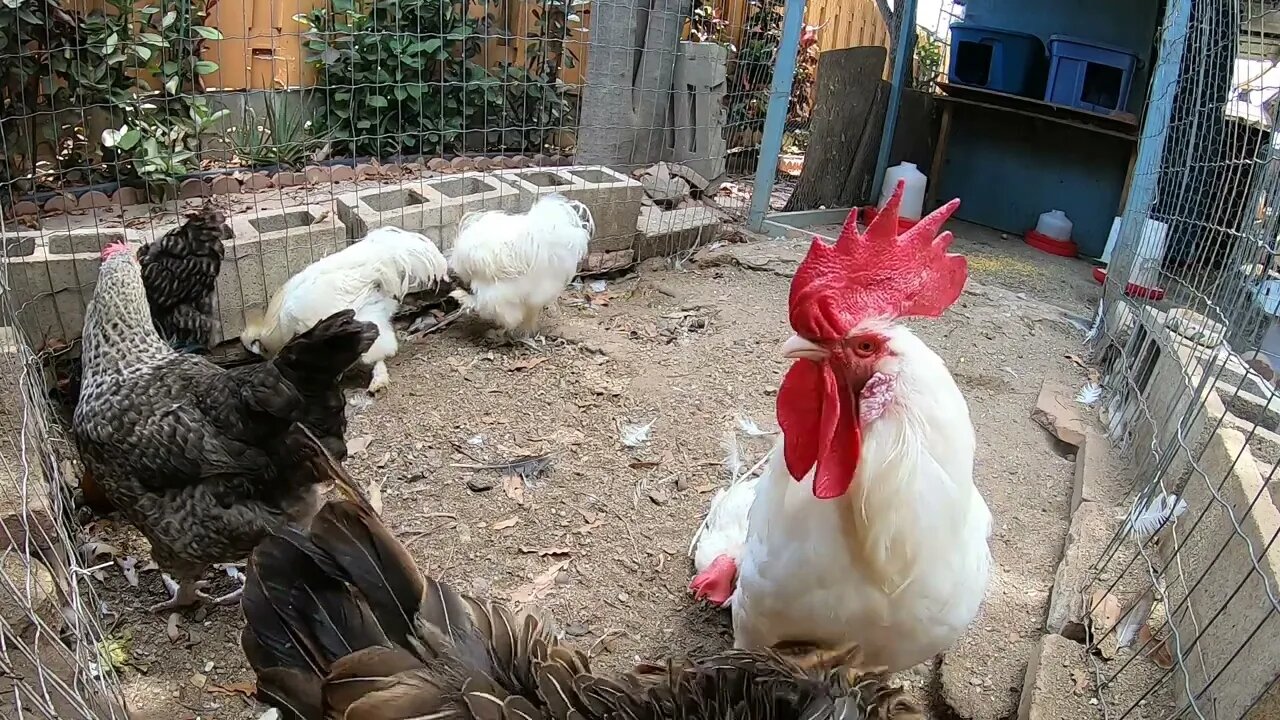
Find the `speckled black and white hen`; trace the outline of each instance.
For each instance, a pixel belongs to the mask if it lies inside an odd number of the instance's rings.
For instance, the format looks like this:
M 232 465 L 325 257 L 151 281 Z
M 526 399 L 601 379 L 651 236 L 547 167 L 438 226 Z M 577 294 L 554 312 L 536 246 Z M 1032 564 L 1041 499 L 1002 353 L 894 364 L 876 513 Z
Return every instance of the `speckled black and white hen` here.
M 345 454 L 343 403 L 339 377 L 377 338 L 376 326 L 356 321 L 351 311 L 336 313 L 293 340 L 272 361 L 227 372 L 201 356 L 176 352 L 163 342 L 153 327 L 137 257 L 123 243 L 107 247 L 82 336 L 83 382 L 72 425 L 84 464 L 111 502 L 150 540 L 154 560 L 179 583 L 173 598 L 152 608 L 163 611 L 199 601 L 198 580 L 211 563 L 240 561 L 266 535 L 291 523 L 305 524 L 319 507 L 320 485 L 330 480 L 307 459 L 327 451 L 340 457 Z M 234 601 L 236 593 L 218 601 Z
M 216 285 L 225 251 L 224 242 L 234 236 L 224 214 L 210 205 L 205 205 L 201 210 L 189 217 L 178 227 L 139 249 L 137 255 L 154 326 L 161 337 L 175 349 L 186 352 L 204 353 L 212 345 L 217 324 Z

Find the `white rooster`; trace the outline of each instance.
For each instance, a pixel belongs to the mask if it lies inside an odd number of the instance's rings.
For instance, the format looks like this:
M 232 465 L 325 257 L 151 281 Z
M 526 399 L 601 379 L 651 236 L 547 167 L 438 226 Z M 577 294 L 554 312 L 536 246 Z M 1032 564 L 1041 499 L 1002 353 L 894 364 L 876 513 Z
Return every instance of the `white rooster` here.
M 272 297 L 264 315 L 250 318 L 240 338 L 247 349 L 260 355 L 273 356 L 293 337 L 308 330 L 321 320 L 341 310 L 354 308 L 356 320 L 374 323 L 379 331 L 377 340 L 361 358 L 361 363 L 372 367 L 372 378 L 367 390 L 373 393 L 385 388 L 389 381 L 385 360 L 397 354 L 398 345 L 392 319 L 405 295 L 427 289 L 447 280 L 448 270 L 446 260 L 434 243 L 424 235 L 393 227 L 382 227 L 372 231 L 363 239 L 338 252 L 315 261 L 291 278 Z
M 698 573 L 690 585 L 698 597 L 732 608 L 736 647 L 757 648 L 790 641 L 832 646 L 853 641 L 863 646 L 867 661 L 897 672 L 947 650 L 978 613 L 989 580 L 991 515 L 973 480 L 975 437 L 966 403 L 942 360 L 908 329 L 893 322 L 903 316 L 938 316 L 959 297 L 968 274 L 965 258 L 946 253 L 952 235 L 936 233 L 959 204 L 954 200 L 898 237 L 897 224 L 902 185 L 864 235 L 851 214 L 835 246 L 816 239 L 794 277 L 790 293 L 790 322 L 797 334 L 783 346 L 786 356 L 795 360 L 778 393 L 777 410 L 782 436 L 762 477 L 733 485 L 716 498 L 693 553 Z
M 481 211 L 467 214 L 459 221 L 458 236 L 449 258 L 450 269 L 465 288 L 455 289 L 452 294 L 462 307 L 499 326 L 506 332 L 529 345 L 536 334 L 541 311 L 553 303 L 575 275 L 579 264 L 586 255 L 595 227 L 590 211 L 581 203 L 556 194 L 540 197 L 526 214 L 511 214 L 501 211 Z

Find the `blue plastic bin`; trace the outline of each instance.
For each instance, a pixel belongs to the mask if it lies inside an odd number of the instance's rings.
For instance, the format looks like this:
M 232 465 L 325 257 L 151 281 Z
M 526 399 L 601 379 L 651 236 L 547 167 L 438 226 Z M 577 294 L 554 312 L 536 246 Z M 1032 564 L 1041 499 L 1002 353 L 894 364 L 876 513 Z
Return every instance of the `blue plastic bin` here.
M 1102 114 L 1126 111 L 1133 77 L 1138 61 L 1137 55 L 1128 50 L 1063 35 L 1052 35 L 1049 42 L 1051 60 L 1049 78 L 1044 99 L 1050 103 L 1075 107 Z
M 951 26 L 951 48 L 949 62 L 949 79 L 951 83 L 1039 99 L 1043 95 L 1046 70 L 1044 45 L 1039 38 L 1031 34 L 971 24 L 958 23 Z

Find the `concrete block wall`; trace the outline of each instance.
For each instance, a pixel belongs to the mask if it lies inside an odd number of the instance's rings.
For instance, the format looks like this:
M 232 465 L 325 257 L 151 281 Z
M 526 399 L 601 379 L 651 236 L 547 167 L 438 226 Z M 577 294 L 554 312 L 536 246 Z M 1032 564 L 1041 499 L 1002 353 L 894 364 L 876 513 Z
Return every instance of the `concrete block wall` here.
M 1280 590 L 1280 519 L 1273 488 L 1269 488 L 1239 430 L 1221 427 L 1212 434 L 1198 465 L 1202 472 L 1193 473 L 1182 497 L 1188 505 L 1173 534 L 1178 560 L 1165 575 L 1176 572 L 1179 577 L 1167 579 L 1172 621 L 1185 647 L 1198 639 L 1194 648 L 1183 652 L 1185 671 L 1178 667 L 1172 684 L 1180 704 L 1188 701 L 1188 689 L 1200 708 L 1213 708 L 1218 718 L 1277 717 L 1256 712 L 1245 714 L 1256 702 L 1259 708 L 1280 703 L 1280 651 L 1280 618 L 1276 617 L 1275 602 Z
M 392 225 L 426 234 L 447 251 L 456 239 L 456 224 L 466 212 L 482 210 L 527 211 L 538 197 L 555 191 L 584 203 L 592 212 L 597 231 L 582 271 L 600 271 L 622 267 L 645 258 L 686 249 L 711 238 L 719 222 L 706 207 L 665 211 L 643 205 L 644 189 L 637 180 L 602 166 L 569 166 L 430 177 L 338 195 L 330 205 L 309 204 L 270 210 L 257 209 L 233 215 L 230 220 L 235 237 L 228 245 L 217 287 L 221 342 L 239 337 L 247 321 L 266 307 L 270 297 L 287 279 L 314 261 L 357 241 L 375 228 Z M 8 275 L 4 287 L 19 315 L 19 323 L 35 346 L 54 338 L 70 343 L 80 337 L 87 305 L 96 284 L 100 248 L 112 242 L 127 241 L 135 245 L 155 239 L 179 224 L 176 220 L 141 229 L 95 228 L 6 232 L 3 245 Z

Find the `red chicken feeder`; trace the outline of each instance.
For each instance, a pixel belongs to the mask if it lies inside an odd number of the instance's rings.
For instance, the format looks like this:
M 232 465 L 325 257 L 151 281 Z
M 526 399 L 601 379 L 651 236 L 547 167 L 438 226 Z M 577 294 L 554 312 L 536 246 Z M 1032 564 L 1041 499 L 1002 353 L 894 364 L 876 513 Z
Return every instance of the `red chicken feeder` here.
M 1072 258 L 1076 257 L 1078 253 L 1077 245 L 1069 240 L 1058 240 L 1038 232 L 1034 229 L 1026 232 L 1023 240 L 1030 246 L 1043 252 L 1057 256 Z
M 1165 297 L 1166 291 L 1162 288 L 1150 288 L 1131 282 L 1127 283 L 1124 291 L 1126 296 L 1154 301 L 1160 301 Z M 1105 283 L 1107 275 L 1107 270 L 1100 268 L 1094 268 L 1092 271 L 1093 278 L 1100 284 Z
M 869 225 L 878 215 L 878 209 L 874 206 L 866 206 L 861 209 L 860 216 L 860 220 L 863 225 Z M 900 233 L 916 225 L 920 221 L 917 219 L 911 219 L 899 217 L 898 222 L 898 229 Z

